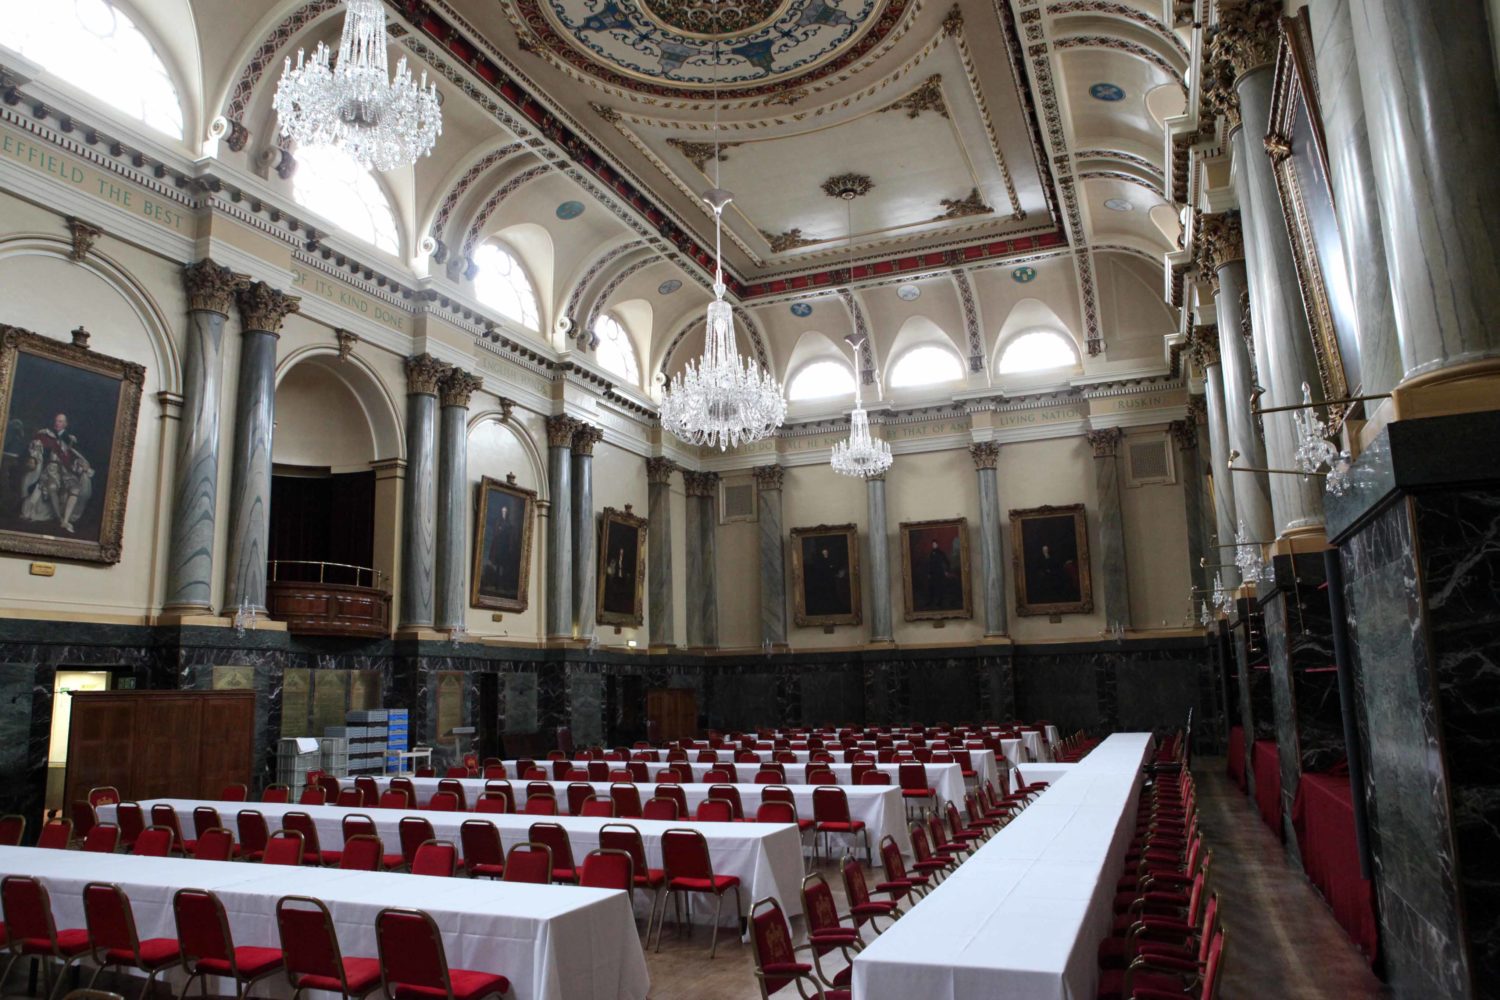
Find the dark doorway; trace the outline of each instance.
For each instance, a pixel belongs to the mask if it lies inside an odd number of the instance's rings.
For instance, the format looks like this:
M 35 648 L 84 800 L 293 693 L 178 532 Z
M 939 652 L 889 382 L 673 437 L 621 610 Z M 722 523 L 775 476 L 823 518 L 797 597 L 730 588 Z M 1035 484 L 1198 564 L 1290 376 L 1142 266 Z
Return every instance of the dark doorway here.
M 478 693 L 476 748 L 481 760 L 501 757 L 501 728 L 499 682 L 499 675 L 492 673 L 481 673 L 477 675 Z
M 336 474 L 327 469 L 277 465 L 272 475 L 269 560 L 278 564 L 273 579 L 369 585 L 369 574 L 356 581 L 351 571 L 337 568 L 343 566 L 369 568 L 373 566 L 375 479 L 373 471 Z M 320 572 L 318 564 L 330 564 Z
M 645 685 L 642 677 L 627 675 L 609 675 L 607 679 L 605 717 L 608 729 L 605 735 L 606 742 L 615 745 L 628 745 L 647 738 L 645 720 Z

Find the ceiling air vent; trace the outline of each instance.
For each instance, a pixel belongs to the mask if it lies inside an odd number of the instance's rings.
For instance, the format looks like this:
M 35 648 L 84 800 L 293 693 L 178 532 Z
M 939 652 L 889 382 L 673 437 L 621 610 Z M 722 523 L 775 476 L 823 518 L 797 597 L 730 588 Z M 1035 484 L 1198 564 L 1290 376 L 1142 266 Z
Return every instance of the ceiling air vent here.
M 755 488 L 752 480 L 742 482 L 721 482 L 721 523 L 742 522 L 751 522 L 756 520 L 756 501 Z
M 1157 438 L 1127 439 L 1126 446 L 1128 472 L 1127 479 L 1129 488 L 1147 485 L 1169 484 L 1175 481 L 1168 436 L 1163 435 Z

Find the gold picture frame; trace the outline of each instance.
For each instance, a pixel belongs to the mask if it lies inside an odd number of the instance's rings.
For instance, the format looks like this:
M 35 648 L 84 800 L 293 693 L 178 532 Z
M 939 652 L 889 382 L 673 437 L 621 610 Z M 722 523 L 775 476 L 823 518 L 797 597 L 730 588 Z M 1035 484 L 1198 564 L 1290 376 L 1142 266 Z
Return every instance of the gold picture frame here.
M 906 621 L 960 619 L 971 619 L 973 615 L 967 518 L 956 518 L 900 523 L 903 591 Z
M 1282 19 L 1282 32 L 1273 79 L 1272 104 L 1265 147 L 1271 161 L 1292 250 L 1301 296 L 1312 334 L 1322 398 L 1342 400 L 1362 392 L 1358 339 L 1351 289 L 1338 228 L 1324 134 L 1316 93 L 1315 69 L 1307 10 L 1295 17 Z M 1338 419 L 1349 404 L 1339 403 L 1329 405 L 1330 418 Z
M 526 611 L 529 606 L 530 567 L 535 518 L 536 492 L 516 485 L 513 474 L 503 481 L 483 476 L 477 486 L 476 519 L 472 554 L 470 606 L 476 608 L 516 612 Z
M 124 522 L 145 368 L 138 364 L 96 353 L 87 347 L 89 334 L 79 327 L 70 345 L 16 327 L 0 324 L 0 433 L 4 433 L 4 458 L 0 468 L 0 552 L 104 564 L 120 562 Z
M 859 565 L 860 548 L 857 527 L 850 523 L 797 528 L 791 530 L 791 559 L 793 579 L 794 623 L 798 627 L 856 626 L 862 624 L 862 604 Z
M 1086 513 L 1084 504 L 1010 509 L 1017 612 L 1022 616 L 1031 616 L 1091 613 L 1094 609 L 1091 580 Z
M 603 508 L 599 528 L 596 616 L 596 624 L 640 628 L 644 623 L 644 594 L 647 560 L 647 519 L 634 514 L 628 504 L 623 511 L 609 507 Z

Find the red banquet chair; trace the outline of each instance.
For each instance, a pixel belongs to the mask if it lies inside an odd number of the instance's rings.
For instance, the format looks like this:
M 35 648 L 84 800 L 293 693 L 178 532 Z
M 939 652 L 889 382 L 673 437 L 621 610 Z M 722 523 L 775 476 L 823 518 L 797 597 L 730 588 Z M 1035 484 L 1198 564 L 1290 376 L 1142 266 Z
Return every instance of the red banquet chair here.
M 302 836 L 299 831 L 282 829 L 277 831 L 268 838 L 261 860 L 263 864 L 299 867 L 304 863 L 304 848 Z
M 168 827 L 154 825 L 145 829 L 136 839 L 130 853 L 135 856 L 150 857 L 167 857 L 172 854 L 177 844 L 173 831 Z
M 262 791 L 261 802 L 267 804 L 288 804 L 290 800 L 290 790 L 287 785 L 278 783 L 269 785 Z
M 202 831 L 196 842 L 193 857 L 200 860 L 213 861 L 230 861 L 237 852 L 232 832 L 225 828 L 217 827 Z
M 138 935 L 131 904 L 123 889 L 111 883 L 91 882 L 84 887 L 83 900 L 91 960 L 96 968 L 87 988 L 92 989 L 100 974 L 108 967 L 133 968 L 148 974 L 142 997 L 150 997 L 157 976 L 165 970 L 180 963 L 181 946 L 175 938 L 160 937 L 141 940 Z
M 634 881 L 634 862 L 629 852 L 613 849 L 599 848 L 589 852 L 578 871 L 578 884 L 582 887 L 621 890 L 625 891 L 633 903 Z
M 70 816 L 73 826 L 73 834 L 81 840 L 87 836 L 89 832 L 97 822 L 97 816 L 93 806 L 85 800 L 77 800 L 72 803 L 70 809 Z
M 219 796 L 219 801 L 243 802 L 248 800 L 248 787 L 243 783 L 230 783 L 222 787 Z
M 551 877 L 554 882 L 576 883 L 578 875 L 567 830 L 559 824 L 548 822 L 537 822 L 530 825 L 528 833 L 528 842 L 545 845 L 549 850 L 553 865 Z
M 466 868 L 472 876 L 496 879 L 503 877 L 505 864 L 504 853 L 499 832 L 493 823 L 485 820 L 474 819 L 465 821 L 460 828 L 460 841 Z
M 296 997 L 306 990 L 335 992 L 353 1000 L 359 1000 L 381 987 L 380 963 L 376 958 L 343 956 L 331 916 L 325 904 L 316 899 L 302 896 L 286 896 L 276 902 L 276 916 L 283 957 L 283 967 Z
M 724 894 L 733 888 L 736 900 L 735 913 L 737 917 L 743 912 L 739 877 L 715 874 L 706 838 L 700 830 L 678 828 L 665 831 L 661 839 L 667 894 L 690 894 L 709 893 L 715 897 L 715 911 L 711 944 L 711 960 L 716 954 L 718 926 Z M 660 950 L 660 931 L 656 950 Z
M 345 835 L 339 866 L 340 870 L 365 871 L 373 872 L 382 870 L 383 856 L 383 846 L 378 835 L 362 834 Z
M 659 904 L 664 900 L 665 878 L 664 869 L 650 868 L 645 850 L 643 838 L 637 828 L 629 824 L 614 823 L 601 826 L 599 833 L 600 849 L 623 851 L 631 857 L 634 885 L 654 893 L 646 924 L 646 942 L 649 947 L 653 921 L 663 909 Z
M 250 861 L 258 861 L 262 859 L 269 836 L 269 830 L 262 813 L 256 810 L 247 809 L 238 811 L 236 823 L 241 857 Z
M 56 929 L 49 895 L 45 886 L 36 878 L 11 874 L 0 881 L 0 907 L 3 911 L 5 929 L 12 956 L 0 977 L 0 983 L 8 978 L 14 964 L 23 957 L 40 959 L 50 998 L 53 990 L 49 958 L 62 962 L 58 984 L 62 982 L 70 966 L 81 959 L 90 948 L 88 931 L 83 928 Z
M 116 825 L 107 823 L 99 823 L 92 828 L 82 842 L 81 848 L 84 852 L 93 853 L 114 854 L 119 847 L 120 832 Z
M 551 883 L 552 861 L 551 852 L 545 845 L 529 842 L 524 842 L 513 846 L 506 856 L 502 880 L 509 883 L 521 883 L 547 885 Z
M 441 935 L 431 916 L 421 910 L 388 908 L 376 916 L 376 934 L 382 985 L 387 996 L 393 1000 L 477 1000 L 492 996 L 500 997 L 510 992 L 510 982 L 505 976 L 476 970 L 454 969 L 449 967 Z
M 417 848 L 423 843 L 437 839 L 431 823 L 424 817 L 416 816 L 405 816 L 398 822 L 398 832 L 404 865 L 409 869 L 415 857 Z
M 73 826 L 72 820 L 64 818 L 53 818 L 45 822 L 39 834 L 36 847 L 41 848 L 65 850 L 71 845 Z
M 223 905 L 216 895 L 206 890 L 185 888 L 173 894 L 173 907 L 183 967 L 188 974 L 182 993 L 185 997 L 194 978 L 212 976 L 228 978 L 235 981 L 235 1000 L 243 1000 L 255 983 L 282 970 L 284 962 L 281 949 L 258 946 L 235 946 Z
M 610 797 L 614 804 L 616 816 L 622 818 L 640 818 L 642 814 L 642 805 L 639 788 L 635 784 L 619 782 L 611 785 L 609 792 Z
M 679 819 L 681 814 L 678 804 L 675 800 L 659 796 L 654 796 L 643 805 L 641 818 L 645 820 L 660 821 L 675 821 Z
M 701 801 L 694 814 L 694 820 L 698 822 L 712 822 L 717 823 L 732 822 L 734 818 L 731 804 L 727 800 L 709 798 Z
M 87 797 L 90 805 L 96 809 L 104 805 L 114 805 L 121 802 L 122 798 L 118 790 L 112 786 L 99 786 L 90 790 Z
M 851 969 L 847 967 L 831 977 L 823 972 L 821 962 L 823 957 L 838 950 L 852 962 L 851 952 L 861 950 L 863 944 L 858 926 L 844 923 L 848 915 L 839 915 L 831 888 L 820 873 L 812 873 L 804 877 L 801 892 L 809 942 L 813 947 L 814 962 L 820 978 L 833 986 L 847 988 Z
M 789 787 L 782 785 L 773 785 L 762 788 L 762 802 L 783 802 L 792 807 L 794 815 L 797 815 L 796 801 L 795 794 Z M 804 819 L 799 816 L 796 820 L 799 830 L 799 835 L 814 827 L 814 819 Z
M 430 876 L 453 877 L 457 871 L 457 849 L 451 842 L 431 840 L 418 846 L 414 856 L 410 874 Z
M 873 899 L 866 883 L 862 866 L 852 854 L 845 854 L 840 863 L 841 874 L 851 915 L 858 927 L 870 922 L 879 930 L 872 922 L 880 917 L 887 917 L 894 921 L 902 912 L 895 899 L 877 900 Z
M 171 830 L 175 838 L 174 849 L 189 855 L 193 853 L 195 846 L 195 841 L 184 838 L 179 819 L 175 809 L 170 803 L 156 803 L 151 808 L 151 821 L 153 826 L 162 826 Z
M 406 789 L 391 788 L 379 795 L 376 807 L 384 809 L 407 809 L 411 807 L 411 799 Z
M 842 788 L 834 786 L 816 787 L 813 792 L 814 820 L 816 831 L 823 837 L 826 856 L 830 834 L 858 835 L 863 836 L 867 862 L 872 860 L 868 831 L 863 821 L 851 819 L 846 792 Z
M 783 911 L 772 896 L 754 903 L 750 918 L 756 977 L 763 1000 L 767 1000 L 788 985 L 796 984 L 798 994 L 807 1000 L 850 1000 L 852 993 L 848 988 L 839 989 L 815 974 L 816 964 L 797 961 L 796 952 L 803 951 L 816 952 L 814 943 L 794 946 L 791 931 Z
M 0 846 L 19 846 L 24 836 L 26 823 L 24 816 L 13 814 L 8 814 L 0 818 Z
M 341 852 L 321 849 L 316 823 L 309 814 L 299 811 L 290 811 L 283 814 L 282 823 L 284 829 L 300 833 L 303 844 L 303 864 L 315 866 L 337 866 L 341 859 Z

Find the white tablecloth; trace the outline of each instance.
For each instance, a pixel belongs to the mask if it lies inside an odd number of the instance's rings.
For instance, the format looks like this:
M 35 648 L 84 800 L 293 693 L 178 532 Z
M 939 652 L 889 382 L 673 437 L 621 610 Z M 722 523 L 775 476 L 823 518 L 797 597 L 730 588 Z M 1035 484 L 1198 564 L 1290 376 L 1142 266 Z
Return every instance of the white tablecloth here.
M 0 848 L 0 874 L 33 875 L 47 884 L 58 929 L 85 926 L 81 889 L 91 880 L 118 883 L 130 897 L 139 937 L 177 937 L 171 906 L 172 894 L 181 887 L 197 887 L 215 892 L 223 903 L 236 944 L 280 947 L 274 912 L 275 900 L 286 895 L 313 896 L 328 904 L 345 956 L 376 956 L 375 915 L 385 907 L 414 907 L 431 913 L 442 933 L 450 966 L 504 974 L 519 1000 L 612 1000 L 617 997 L 645 998 L 650 982 L 636 926 L 623 892 L 568 887 L 509 884 L 483 880 L 422 878 L 404 875 L 120 855 L 106 855 L 27 848 Z M 257 994 L 290 995 L 286 978 L 277 976 L 257 985 Z M 182 973 L 173 972 L 174 989 L 180 989 Z
M 479 818 L 491 821 L 499 830 L 504 850 L 527 840 L 530 824 L 539 821 L 556 822 L 567 830 L 575 862 L 580 863 L 589 851 L 599 847 L 599 828 L 610 822 L 628 822 L 640 831 L 651 867 L 662 867 L 661 836 L 668 829 L 686 827 L 700 829 L 705 834 L 715 874 L 739 876 L 742 884 L 742 912 L 746 914 L 755 900 L 773 895 L 790 917 L 801 914 L 800 886 L 804 872 L 800 838 L 795 828 L 785 824 L 664 822 L 563 816 L 555 817 L 487 814 L 480 818 L 470 813 L 210 801 L 159 799 L 140 803 L 148 815 L 155 802 L 172 803 L 186 832 L 191 827 L 192 808 L 205 804 L 217 807 L 222 821 L 233 830 L 238 811 L 247 808 L 262 812 L 271 831 L 277 830 L 286 811 L 308 812 L 317 829 L 320 846 L 336 851 L 342 848 L 342 819 L 351 812 L 371 816 L 388 854 L 400 852 L 399 821 L 403 816 L 423 816 L 431 822 L 436 839 L 450 841 L 462 851 L 460 828 L 464 821 Z M 100 818 L 112 822 L 113 807 L 101 807 Z
M 987 749 L 973 749 L 968 751 L 974 764 L 978 780 L 996 782 L 998 775 L 994 751 Z M 775 752 L 770 749 L 770 743 L 753 751 L 761 762 L 774 760 Z M 815 751 L 805 750 L 781 751 L 793 754 L 799 764 L 807 764 Z M 745 751 L 722 749 L 717 751 L 721 761 L 731 762 L 736 754 Z M 842 761 L 844 750 L 831 751 L 836 761 Z M 666 765 L 662 763 L 648 764 L 649 767 L 659 768 Z M 751 764 L 738 764 L 740 768 L 755 767 Z M 697 751 L 690 751 L 690 757 L 695 759 Z M 708 749 L 705 743 L 702 749 Z
M 965 786 L 960 765 L 953 764 L 925 764 L 929 787 L 936 791 L 940 799 L 954 802 L 962 809 Z M 847 788 L 852 788 L 852 765 L 846 764 L 821 765 L 834 773 L 837 783 Z M 805 774 L 808 765 L 788 764 L 784 766 L 787 785 L 806 784 Z M 876 769 L 890 774 L 892 785 L 899 784 L 899 764 L 876 764 Z M 694 780 L 702 783 L 705 773 L 718 765 L 690 763 Z M 754 778 L 756 765 L 736 765 L 736 775 L 743 782 Z M 518 775 L 517 762 L 508 760 L 504 762 L 513 784 L 523 781 Z M 665 763 L 647 765 L 652 780 L 649 784 L 654 785 L 657 772 L 666 767 Z M 539 766 L 551 774 L 550 762 L 537 762 Z
M 942 1000 L 1088 1000 L 1097 990 L 1096 948 L 1111 927 L 1113 893 L 1130 837 L 1139 789 L 1138 773 L 1151 745 L 1150 733 L 1114 735 L 1072 769 L 924 899 L 860 953 L 854 963 L 853 992 L 856 1000 L 909 1000 L 912 996 Z
M 911 849 L 902 796 L 896 786 L 841 786 L 846 794 L 852 819 L 864 821 L 869 832 L 871 849 L 878 854 L 880 840 L 888 834 L 893 837 L 905 856 L 911 857 Z M 800 819 L 809 819 L 814 817 L 813 800 L 814 786 L 789 784 Z M 760 804 L 764 785 L 737 784 L 742 806 L 747 817 L 753 817 Z M 691 811 L 706 798 L 713 785 L 704 783 L 690 783 L 677 786 L 683 789 Z M 458 779 L 463 785 L 470 810 L 485 789 L 486 782 L 481 779 Z M 437 791 L 439 778 L 411 779 L 420 799 L 424 801 Z M 552 780 L 551 785 L 560 811 L 567 811 L 567 789 L 571 782 Z M 517 808 L 522 808 L 527 798 L 527 780 L 510 780 Z M 655 793 L 656 783 L 636 784 L 642 803 Z M 611 786 L 609 782 L 590 782 L 597 796 L 608 798 Z M 389 784 L 389 778 L 377 777 L 376 781 L 383 792 Z M 352 787 L 352 779 L 342 778 L 343 787 Z M 862 841 L 852 841 L 849 846 L 863 846 Z
M 1054 783 L 1079 765 L 1071 763 L 1029 763 L 1019 765 L 1017 769 L 1022 783 L 1030 783 L 1038 781 Z

